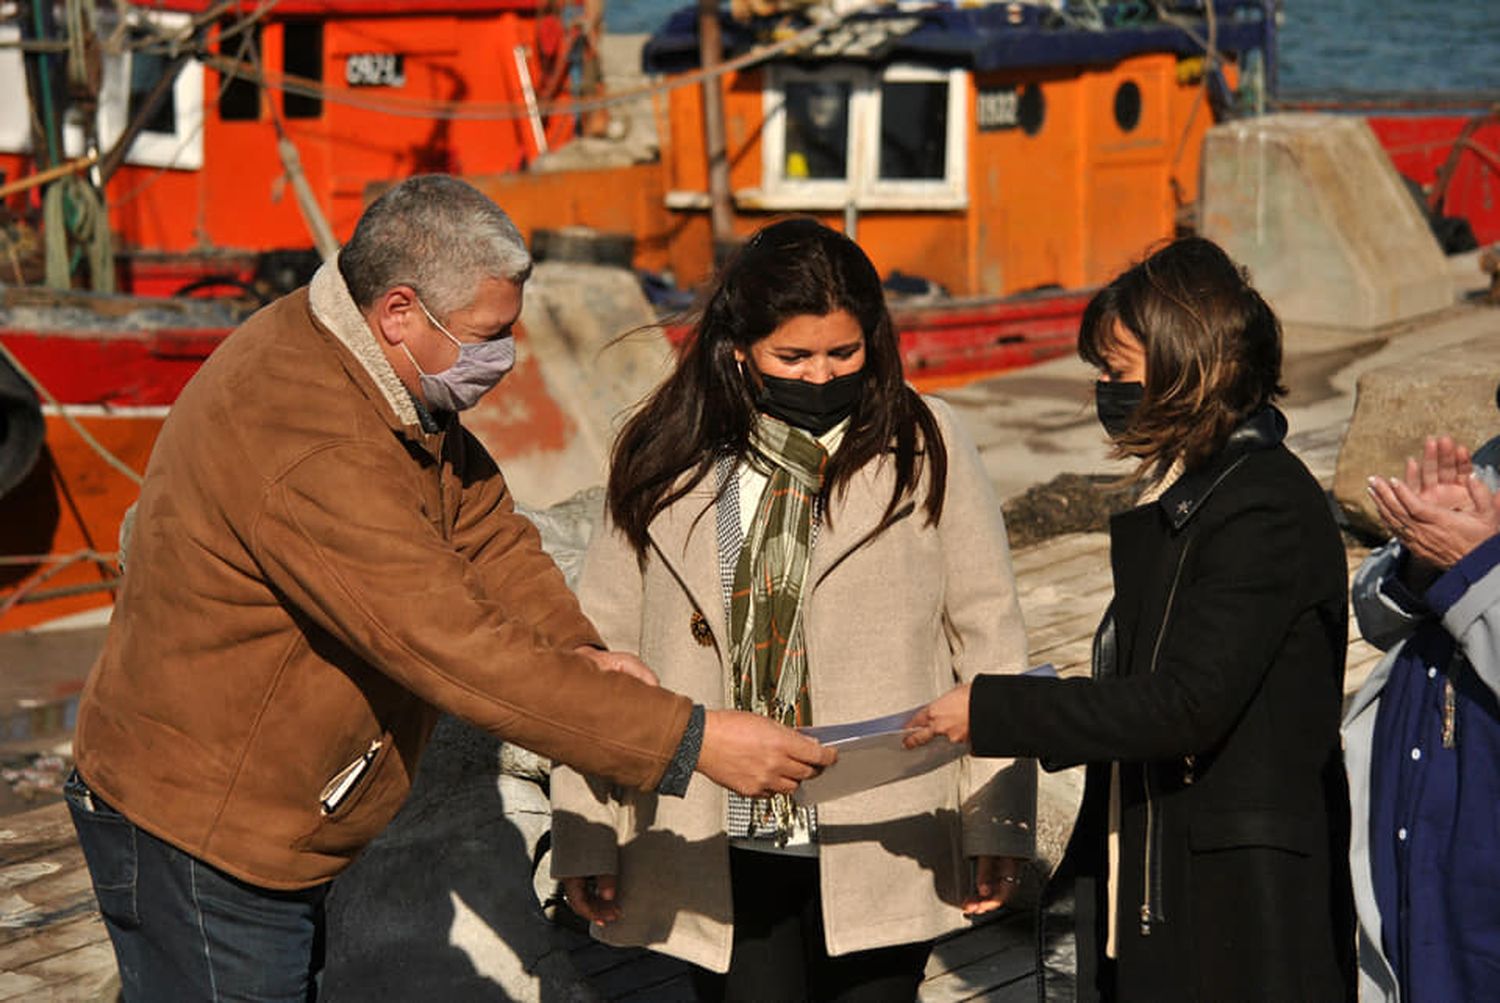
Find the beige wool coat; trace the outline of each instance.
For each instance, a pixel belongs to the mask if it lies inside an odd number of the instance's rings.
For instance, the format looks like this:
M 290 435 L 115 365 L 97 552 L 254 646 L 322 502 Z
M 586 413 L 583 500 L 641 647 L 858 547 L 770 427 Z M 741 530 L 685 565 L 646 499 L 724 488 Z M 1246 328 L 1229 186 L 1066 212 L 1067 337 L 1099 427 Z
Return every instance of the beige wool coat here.
M 941 425 L 949 457 L 945 506 L 938 526 L 929 526 L 920 505 L 927 487 L 901 504 L 895 524 L 873 536 L 893 486 L 889 464 L 877 462 L 857 473 L 820 528 L 811 561 L 804 614 L 813 718 L 818 725 L 850 722 L 918 707 L 981 672 L 1012 673 L 1026 668 L 1026 645 L 1000 506 L 974 447 L 941 401 L 928 399 Z M 817 816 L 826 948 L 834 955 L 933 938 L 963 925 L 960 903 L 971 888 L 969 856 L 985 854 L 1027 857 L 1034 855 L 1035 767 L 1031 761 L 965 759 L 936 771 L 822 805 Z M 617 874 L 620 919 L 593 933 L 610 944 L 646 946 L 716 971 L 727 970 L 733 941 L 725 791 L 696 773 L 683 799 L 633 791 L 557 766 L 552 779 L 554 877 Z M 578 590 L 583 608 L 611 647 L 637 651 L 668 687 L 711 709 L 727 706 L 729 632 L 720 576 L 713 505 L 712 476 L 654 520 L 644 566 L 619 533 L 605 523 L 590 546 Z M 703 643 L 692 630 L 695 613 L 708 622 L 712 636 Z

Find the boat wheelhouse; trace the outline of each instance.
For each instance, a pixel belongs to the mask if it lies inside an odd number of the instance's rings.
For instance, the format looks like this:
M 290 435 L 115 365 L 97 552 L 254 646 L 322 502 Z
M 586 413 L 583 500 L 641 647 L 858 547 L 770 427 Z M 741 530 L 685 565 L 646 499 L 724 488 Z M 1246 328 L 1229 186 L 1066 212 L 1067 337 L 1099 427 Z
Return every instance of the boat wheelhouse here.
M 39 2 L 11 4 L 0 24 L 0 88 L 14 99 L 0 104 L 0 170 L 10 180 L 92 152 L 103 158 L 160 87 L 165 91 L 103 189 L 123 289 L 143 295 L 169 295 L 210 275 L 248 281 L 268 254 L 304 273 L 317 260 L 280 139 L 290 141 L 311 197 L 337 240 L 348 239 L 372 183 L 429 171 L 475 174 L 515 171 L 575 134 L 575 115 L 542 116 L 534 109 L 569 93 L 579 42 L 576 18 L 565 24 L 563 0 L 283 0 L 278 3 L 155 0 L 148 4 L 101 5 L 88 45 L 101 56 L 96 92 L 83 101 L 63 82 L 64 50 L 22 53 L 22 40 L 71 39 L 80 32 L 57 22 L 64 5 Z M 39 76 L 50 79 L 49 101 L 32 103 L 60 150 L 35 151 L 31 105 L 21 97 L 37 89 Z M 15 217 L 24 218 L 26 192 L 8 200 Z M 50 117 L 47 107 L 69 109 Z M 97 105 L 97 122 L 85 118 Z
M 1274 16 L 1269 0 L 1163 3 L 1103 3 L 1088 22 L 1043 4 L 999 3 L 976 7 L 902 4 L 855 12 L 810 44 L 720 75 L 733 233 L 743 235 L 778 213 L 810 213 L 856 236 L 882 271 L 926 278 L 954 296 L 1004 296 L 1042 288 L 1097 285 L 1192 220 L 1203 134 L 1216 119 L 1257 110 L 1270 83 L 1265 68 L 1274 65 Z M 709 174 L 702 89 L 684 86 L 670 93 L 670 140 L 663 143 L 665 202 L 671 213 L 669 260 L 680 282 L 700 281 L 712 267 Z M 677 73 L 699 67 L 699 22 L 693 9 L 676 13 L 645 47 L 644 62 L 654 72 Z M 795 27 L 785 16 L 739 21 L 725 13 L 720 19 L 725 59 L 731 61 Z

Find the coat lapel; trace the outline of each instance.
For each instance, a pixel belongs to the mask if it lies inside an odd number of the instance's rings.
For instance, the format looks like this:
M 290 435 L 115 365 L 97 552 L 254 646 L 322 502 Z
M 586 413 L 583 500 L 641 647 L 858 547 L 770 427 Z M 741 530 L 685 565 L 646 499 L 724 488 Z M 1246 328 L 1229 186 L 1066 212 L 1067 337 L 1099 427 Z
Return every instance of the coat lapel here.
M 727 642 L 729 632 L 719 572 L 719 560 L 715 520 L 713 476 L 709 474 L 686 495 L 660 514 L 648 527 L 648 533 L 669 570 L 682 585 L 692 602 L 713 627 L 715 637 Z

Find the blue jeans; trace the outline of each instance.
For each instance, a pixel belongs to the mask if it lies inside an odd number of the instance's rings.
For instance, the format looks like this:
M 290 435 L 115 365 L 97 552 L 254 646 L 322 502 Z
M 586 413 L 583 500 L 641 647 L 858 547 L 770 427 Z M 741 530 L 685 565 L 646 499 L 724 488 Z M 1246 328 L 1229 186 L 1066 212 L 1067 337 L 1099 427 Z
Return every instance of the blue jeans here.
M 75 770 L 64 791 L 118 963 L 124 1001 L 315 1001 L 323 956 L 324 902 L 329 884 L 289 892 L 261 888 L 236 879 L 140 829 L 92 792 Z

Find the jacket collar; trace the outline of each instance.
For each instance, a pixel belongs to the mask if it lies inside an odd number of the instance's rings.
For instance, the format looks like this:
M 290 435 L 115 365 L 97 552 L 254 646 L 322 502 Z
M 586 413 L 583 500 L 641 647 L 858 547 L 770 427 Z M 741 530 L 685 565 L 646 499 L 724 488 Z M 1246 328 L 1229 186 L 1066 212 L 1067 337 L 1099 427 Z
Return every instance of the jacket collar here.
M 1189 521 L 1224 478 L 1251 453 L 1274 447 L 1284 440 L 1288 427 L 1286 417 L 1274 406 L 1268 405 L 1248 418 L 1231 433 L 1224 447 L 1204 465 L 1182 476 L 1156 501 L 1175 530 L 1180 529 Z
M 421 426 L 419 414 L 410 394 L 380 349 L 366 319 L 352 298 L 338 268 L 336 256 L 322 263 L 309 285 L 309 305 L 314 319 L 343 345 L 373 382 L 383 400 L 400 424 L 406 426 Z

